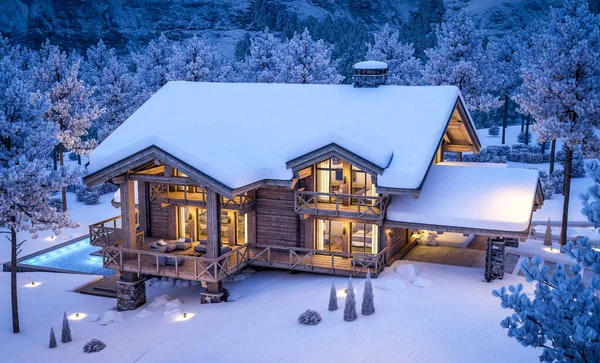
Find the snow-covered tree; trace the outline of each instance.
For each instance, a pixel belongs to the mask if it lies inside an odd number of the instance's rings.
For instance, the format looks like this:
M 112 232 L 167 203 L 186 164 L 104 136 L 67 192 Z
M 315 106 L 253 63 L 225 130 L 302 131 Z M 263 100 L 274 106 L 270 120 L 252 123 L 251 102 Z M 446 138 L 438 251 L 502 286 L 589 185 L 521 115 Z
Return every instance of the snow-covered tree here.
M 470 109 L 487 112 L 500 106 L 501 102 L 492 94 L 493 86 L 492 80 L 497 76 L 492 71 L 490 54 L 483 49 L 483 33 L 476 27 L 465 11 L 461 10 L 447 18 L 436 30 L 437 46 L 426 50 L 425 52 L 428 59 L 424 67 L 423 74 L 424 82 L 431 85 L 455 85 L 460 89 L 465 100 Z
M 506 131 L 508 120 L 509 101 L 520 83 L 520 79 L 518 71 L 519 67 L 518 50 L 519 39 L 515 36 L 507 33 L 502 39 L 489 43 L 486 49 L 492 57 L 492 66 L 495 74 L 494 81 L 496 89 L 496 93 L 502 97 L 503 103 L 502 144 L 505 144 L 506 138 Z
M 67 213 L 61 212 L 49 204 L 53 194 L 75 180 L 75 176 L 66 169 L 53 170 L 49 157 L 57 142 L 58 126 L 43 117 L 50 105 L 46 96 L 34 90 L 33 76 L 31 72 L 23 69 L 23 63 L 17 59 L 6 56 L 0 60 L 0 233 L 6 234 L 11 244 L 11 300 L 13 327 L 13 332 L 17 334 L 20 330 L 18 307 L 17 282 L 17 260 L 23 241 L 17 240 L 17 232 L 28 231 L 36 237 L 35 233 L 40 230 L 52 229 L 57 232 L 64 226 L 75 226 L 68 219 Z
M 335 286 L 335 284 L 332 280 L 332 283 L 330 291 L 329 301 L 328 310 L 330 311 L 334 311 L 338 309 L 337 294 Z
M 593 161 L 586 164 L 585 167 L 587 176 L 593 179 L 594 184 L 588 188 L 586 192 L 582 194 L 583 206 L 581 211 L 583 215 L 585 215 L 589 221 L 593 223 L 595 228 L 600 228 L 600 165 L 597 161 Z
M 368 271 L 364 286 L 363 297 L 362 303 L 361 310 L 362 315 L 372 315 L 375 311 L 374 298 L 372 282 L 370 276 L 370 271 Z
M 141 104 L 146 96 L 138 89 L 133 75 L 124 64 L 118 61 L 115 49 L 107 47 L 101 39 L 96 45 L 91 46 L 87 49 L 85 61 L 82 66 L 88 82 L 96 88 L 93 97 L 96 103 L 106 111 L 94 121 L 94 125 L 97 132 L 98 142 L 102 141 L 130 116 Z
M 71 331 L 70 329 L 69 322 L 67 317 L 66 312 L 64 312 L 63 319 L 61 335 L 61 343 L 67 343 L 72 341 Z
M 331 51 L 322 40 L 313 40 L 307 28 L 300 34 L 294 32 L 294 36 L 283 44 L 283 52 L 281 60 L 281 72 L 278 82 L 308 84 L 337 84 L 341 82 L 343 78 L 337 71 L 337 62 L 331 60 Z
M 551 223 L 550 218 L 549 218 L 547 223 L 544 238 L 544 245 L 552 247 L 552 236 Z
M 368 49 L 364 59 L 387 62 L 388 68 L 388 80 L 390 84 L 399 85 L 417 85 L 421 84 L 421 63 L 418 59 L 414 57 L 414 48 L 412 44 L 405 44 L 400 41 L 400 36 L 399 31 L 393 31 L 387 23 L 380 31 L 373 34 L 373 43 L 367 43 Z
M 171 59 L 170 68 L 171 70 L 169 80 L 183 80 L 196 82 L 207 81 L 213 81 L 221 70 L 221 65 L 220 54 L 212 43 L 204 37 L 198 37 L 195 35 L 181 44 L 177 44 L 174 48 L 175 52 Z
M 535 118 L 534 130 L 538 132 L 538 143 L 561 139 L 567 146 L 565 157 L 564 182 L 565 192 L 560 240 L 562 246 L 566 241 L 573 149 L 580 145 L 585 157 L 592 158 L 600 156 L 600 139 L 594 132 L 600 125 L 600 18 L 590 12 L 586 0 L 565 0 L 564 5 L 551 11 L 550 19 L 532 33 L 531 48 L 522 53 L 521 72 L 523 84 L 515 98 L 523 110 Z
M 355 294 L 352 279 L 350 278 L 346 289 L 346 293 L 344 313 L 344 321 L 349 321 L 347 322 L 353 321 L 357 319 L 356 302 Z
M 132 59 L 136 67 L 136 76 L 138 84 L 142 86 L 147 93 L 152 94 L 167 83 L 171 78 L 171 67 L 175 53 L 175 44 L 162 33 L 159 38 L 151 40 L 145 50 L 141 53 L 132 53 Z
M 582 266 L 591 268 L 594 276 L 589 280 L 589 286 L 585 286 L 582 274 L 582 267 L 578 264 L 572 264 L 569 268 L 573 277 L 569 277 L 562 264 L 558 264 L 552 276 L 549 275 L 549 269 L 538 256 L 522 261 L 521 268 L 528 282 L 536 281 L 536 286 L 534 296 L 523 291 L 523 285 L 519 284 L 494 290 L 493 294 L 501 299 L 501 307 L 515 311 L 501 322 L 501 326 L 508 330 L 508 336 L 516 339 L 521 345 L 542 348 L 542 353 L 539 358 L 543 362 L 600 362 L 600 301 L 596 295 L 600 289 L 600 254 L 592 248 L 588 238 L 579 238 L 576 244 L 569 242 L 562 250 L 572 255 Z
M 55 348 L 57 347 L 57 343 L 55 335 L 53 328 L 52 326 L 51 328 L 49 342 L 49 348 Z
M 280 78 L 282 55 L 282 45 L 280 41 L 275 38 L 273 34 L 269 32 L 267 27 L 262 32 L 258 33 L 250 38 L 250 43 L 249 54 L 245 57 L 244 61 L 239 64 L 240 71 L 244 81 L 264 83 L 272 83 L 277 82 Z
M 80 59 L 76 57 L 69 57 L 56 46 L 52 45 L 47 41 L 40 50 L 41 55 L 39 64 L 34 69 L 38 83 L 48 95 L 50 106 L 44 115 L 46 119 L 58 126 L 56 151 L 60 165 L 64 167 L 64 149 L 74 152 L 79 155 L 88 154 L 97 145 L 96 141 L 87 137 L 93 122 L 105 111 L 97 106 L 91 97 L 95 89 L 87 85 L 79 78 Z M 67 211 L 66 194 L 66 189 L 62 189 L 63 211 Z

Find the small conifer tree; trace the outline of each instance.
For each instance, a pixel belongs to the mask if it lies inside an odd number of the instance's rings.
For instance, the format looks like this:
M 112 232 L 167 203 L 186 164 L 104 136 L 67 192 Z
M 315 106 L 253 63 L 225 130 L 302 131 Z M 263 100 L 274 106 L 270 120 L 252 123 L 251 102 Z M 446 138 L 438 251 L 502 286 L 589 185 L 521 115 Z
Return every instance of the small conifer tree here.
M 363 297 L 361 311 L 362 315 L 370 315 L 375 312 L 374 299 L 372 282 L 370 276 L 370 272 L 368 270 L 363 293 Z
M 338 309 L 337 296 L 335 285 L 334 281 L 332 281 L 331 290 L 330 289 L 329 305 L 328 310 L 330 311 L 334 311 Z
M 550 219 L 548 219 L 544 239 L 544 245 L 548 246 L 552 246 L 552 239 L 551 224 Z
M 67 316 L 65 311 L 63 316 L 63 320 L 61 336 L 61 343 L 67 343 L 72 341 L 72 338 L 69 324 Z
M 57 343 L 55 335 L 53 328 L 54 327 L 51 327 L 50 336 L 49 344 L 49 348 L 55 348 L 57 347 Z
M 357 319 L 356 302 L 354 290 L 352 280 L 350 277 L 347 288 L 347 292 L 345 300 L 344 321 L 349 321 L 347 322 L 353 321 Z

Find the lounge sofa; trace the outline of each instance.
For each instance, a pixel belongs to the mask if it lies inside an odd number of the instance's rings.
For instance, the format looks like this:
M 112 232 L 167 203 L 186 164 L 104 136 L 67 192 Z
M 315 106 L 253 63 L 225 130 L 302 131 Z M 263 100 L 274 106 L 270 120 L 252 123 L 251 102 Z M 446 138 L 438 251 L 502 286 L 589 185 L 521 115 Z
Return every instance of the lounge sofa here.
M 194 246 L 194 251 L 198 253 L 207 253 L 207 244 L 208 244 L 207 240 L 200 240 L 198 245 Z
M 182 265 L 185 261 L 184 257 L 179 257 L 175 256 L 171 257 L 164 256 L 160 256 L 159 255 L 158 260 L 159 265 L 164 266 L 173 266 L 177 265 L 178 266 Z
M 157 252 L 166 253 L 175 251 L 177 248 L 177 243 L 173 242 L 167 242 L 163 240 L 157 240 L 157 241 L 150 243 L 148 246 L 149 251 L 153 252 Z
M 192 247 L 192 239 L 190 238 L 181 237 L 176 243 L 176 249 L 179 250 L 184 250 Z

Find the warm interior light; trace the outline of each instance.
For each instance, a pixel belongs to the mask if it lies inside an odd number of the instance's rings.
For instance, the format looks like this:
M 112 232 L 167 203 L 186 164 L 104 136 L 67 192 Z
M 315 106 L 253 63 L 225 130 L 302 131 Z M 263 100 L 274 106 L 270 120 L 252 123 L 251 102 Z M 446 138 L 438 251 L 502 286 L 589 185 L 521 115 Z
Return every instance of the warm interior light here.
M 40 283 L 42 282 L 36 282 L 32 281 L 32 282 L 25 285 L 23 286 L 27 288 L 32 288 L 37 287 L 42 284 Z
M 79 320 L 83 319 L 88 315 L 85 313 L 76 313 L 69 316 L 68 317 L 69 320 Z

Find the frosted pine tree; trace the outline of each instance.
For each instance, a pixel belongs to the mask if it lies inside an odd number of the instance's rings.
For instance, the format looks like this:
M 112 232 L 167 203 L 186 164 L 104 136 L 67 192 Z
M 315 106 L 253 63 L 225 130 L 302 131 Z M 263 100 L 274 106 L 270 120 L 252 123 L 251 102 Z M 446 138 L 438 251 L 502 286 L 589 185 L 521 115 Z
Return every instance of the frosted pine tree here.
M 489 52 L 492 58 L 495 77 L 494 78 L 496 93 L 500 95 L 503 101 L 502 144 L 506 143 L 506 131 L 508 120 L 509 101 L 514 94 L 521 81 L 518 71 L 519 67 L 518 50 L 517 45 L 520 39 L 510 34 L 506 34 L 502 39 L 488 44 L 486 51 Z
M 571 170 L 573 158 L 573 149 L 580 146 L 586 158 L 597 158 L 600 154 L 600 139 L 595 132 L 600 125 L 600 18 L 589 11 L 588 4 L 586 0 L 565 0 L 564 5 L 551 11 L 550 20 L 542 24 L 532 33 L 531 48 L 522 53 L 521 74 L 523 84 L 515 98 L 521 108 L 536 119 L 533 130 L 538 131 L 538 143 L 561 139 L 566 146 L 564 177 L 564 200 L 560 244 L 565 245 L 567 236 L 568 208 L 570 196 Z
M 551 223 L 549 218 L 546 227 L 544 238 L 544 245 L 548 246 L 552 246 L 552 236 Z
M 11 243 L 11 301 L 13 332 L 20 332 L 17 287 L 17 261 L 24 239 L 18 239 L 17 233 L 24 231 L 32 233 L 32 237 L 36 237 L 37 231 L 50 229 L 58 233 L 61 228 L 68 226 L 72 227 L 76 225 L 68 220 L 68 214 L 58 210 L 49 203 L 53 194 L 76 180 L 76 175 L 62 168 L 54 171 L 49 158 L 57 142 L 58 126 L 43 117 L 50 105 L 46 96 L 34 90 L 33 76 L 31 71 L 27 70 L 22 59 L 13 57 L 0 58 L 0 233 L 5 234 Z
M 63 319 L 61 335 L 61 343 L 67 343 L 72 341 L 72 339 L 70 327 L 66 312 L 64 312 Z
M 137 86 L 133 75 L 124 64 L 118 61 L 115 49 L 107 47 L 101 39 L 97 44 L 89 47 L 86 53 L 86 59 L 83 64 L 84 75 L 90 84 L 96 88 L 92 98 L 101 107 L 106 111 L 93 122 L 97 133 L 98 142 L 102 141 L 130 116 L 141 104 L 147 97 Z
M 454 85 L 459 88 L 469 108 L 484 112 L 500 107 L 501 101 L 491 93 L 493 89 L 493 80 L 496 75 L 492 72 L 490 54 L 483 49 L 483 33 L 477 29 L 465 11 L 460 11 L 446 19 L 436 30 L 437 46 L 425 51 L 428 60 L 424 66 L 423 75 L 424 83 L 432 85 Z
M 346 291 L 345 305 L 344 312 L 344 321 L 349 321 L 347 322 L 353 321 L 357 319 L 356 302 L 355 294 L 352 280 L 350 277 Z
M 362 315 L 372 315 L 375 311 L 374 299 L 373 288 L 370 273 L 368 270 L 363 293 L 363 298 L 362 302 L 361 311 Z
M 145 50 L 141 53 L 132 53 L 132 59 L 136 67 L 136 76 L 138 84 L 148 93 L 152 94 L 167 83 L 170 79 L 171 68 L 175 51 L 175 44 L 163 34 L 159 38 L 151 40 Z
M 171 60 L 170 67 L 171 70 L 169 80 L 183 80 L 197 82 L 213 81 L 221 70 L 221 56 L 217 49 L 207 38 L 194 36 L 181 44 L 176 45 L 174 55 Z
M 105 110 L 97 106 L 91 97 L 95 89 L 83 82 L 79 77 L 80 58 L 74 57 L 68 58 L 66 54 L 60 51 L 58 47 L 46 42 L 40 51 L 42 55 L 39 64 L 35 69 L 35 74 L 39 85 L 47 92 L 50 103 L 50 107 L 44 115 L 45 119 L 58 126 L 56 153 L 61 166 L 64 166 L 64 149 L 72 151 L 79 155 L 88 154 L 97 144 L 95 140 L 89 138 L 88 133 L 93 123 Z M 66 188 L 62 190 L 63 210 L 67 211 L 66 194 Z
M 273 34 L 269 32 L 267 27 L 263 31 L 250 38 L 250 45 L 249 54 L 245 57 L 244 61 L 239 64 L 240 72 L 244 81 L 250 82 L 271 83 L 277 82 L 280 77 L 282 57 L 282 45 L 280 41 L 275 38 Z
M 540 348 L 543 353 L 539 356 L 540 362 L 600 362 L 600 301 L 597 297 L 600 289 L 600 253 L 594 250 L 588 238 L 579 238 L 576 243 L 569 242 L 562 250 L 574 257 L 578 262 L 569 266 L 571 278 L 562 264 L 557 264 L 552 276 L 549 275 L 549 269 L 538 256 L 521 262 L 521 270 L 525 275 L 527 282 L 536 282 L 534 294 L 524 292 L 522 284 L 505 287 L 493 291 L 494 296 L 501 298 L 501 307 L 514 311 L 501 322 L 501 326 L 508 330 L 508 336 L 516 339 L 522 346 Z M 592 275 L 586 287 L 580 264 L 589 269 Z
M 330 311 L 334 311 L 338 309 L 337 294 L 335 286 L 335 284 L 332 280 L 332 283 L 330 291 L 329 301 L 328 310 Z
M 281 71 L 278 82 L 288 83 L 311 84 L 338 84 L 344 79 L 337 71 L 337 61 L 331 61 L 331 51 L 322 40 L 314 41 L 306 28 L 301 34 L 297 33 L 289 40 L 284 43 L 283 48 L 283 52 L 280 65 Z
M 57 343 L 55 335 L 53 328 L 52 326 L 51 328 L 49 342 L 49 348 L 55 348 L 57 347 Z
M 366 60 L 373 60 L 386 62 L 388 66 L 388 80 L 390 84 L 399 85 L 417 85 L 421 84 L 421 62 L 414 57 L 414 48 L 412 44 L 404 44 L 399 40 L 400 35 L 398 30 L 394 32 L 386 23 L 380 31 L 373 34 L 373 43 L 367 44 L 368 49 L 365 56 Z

